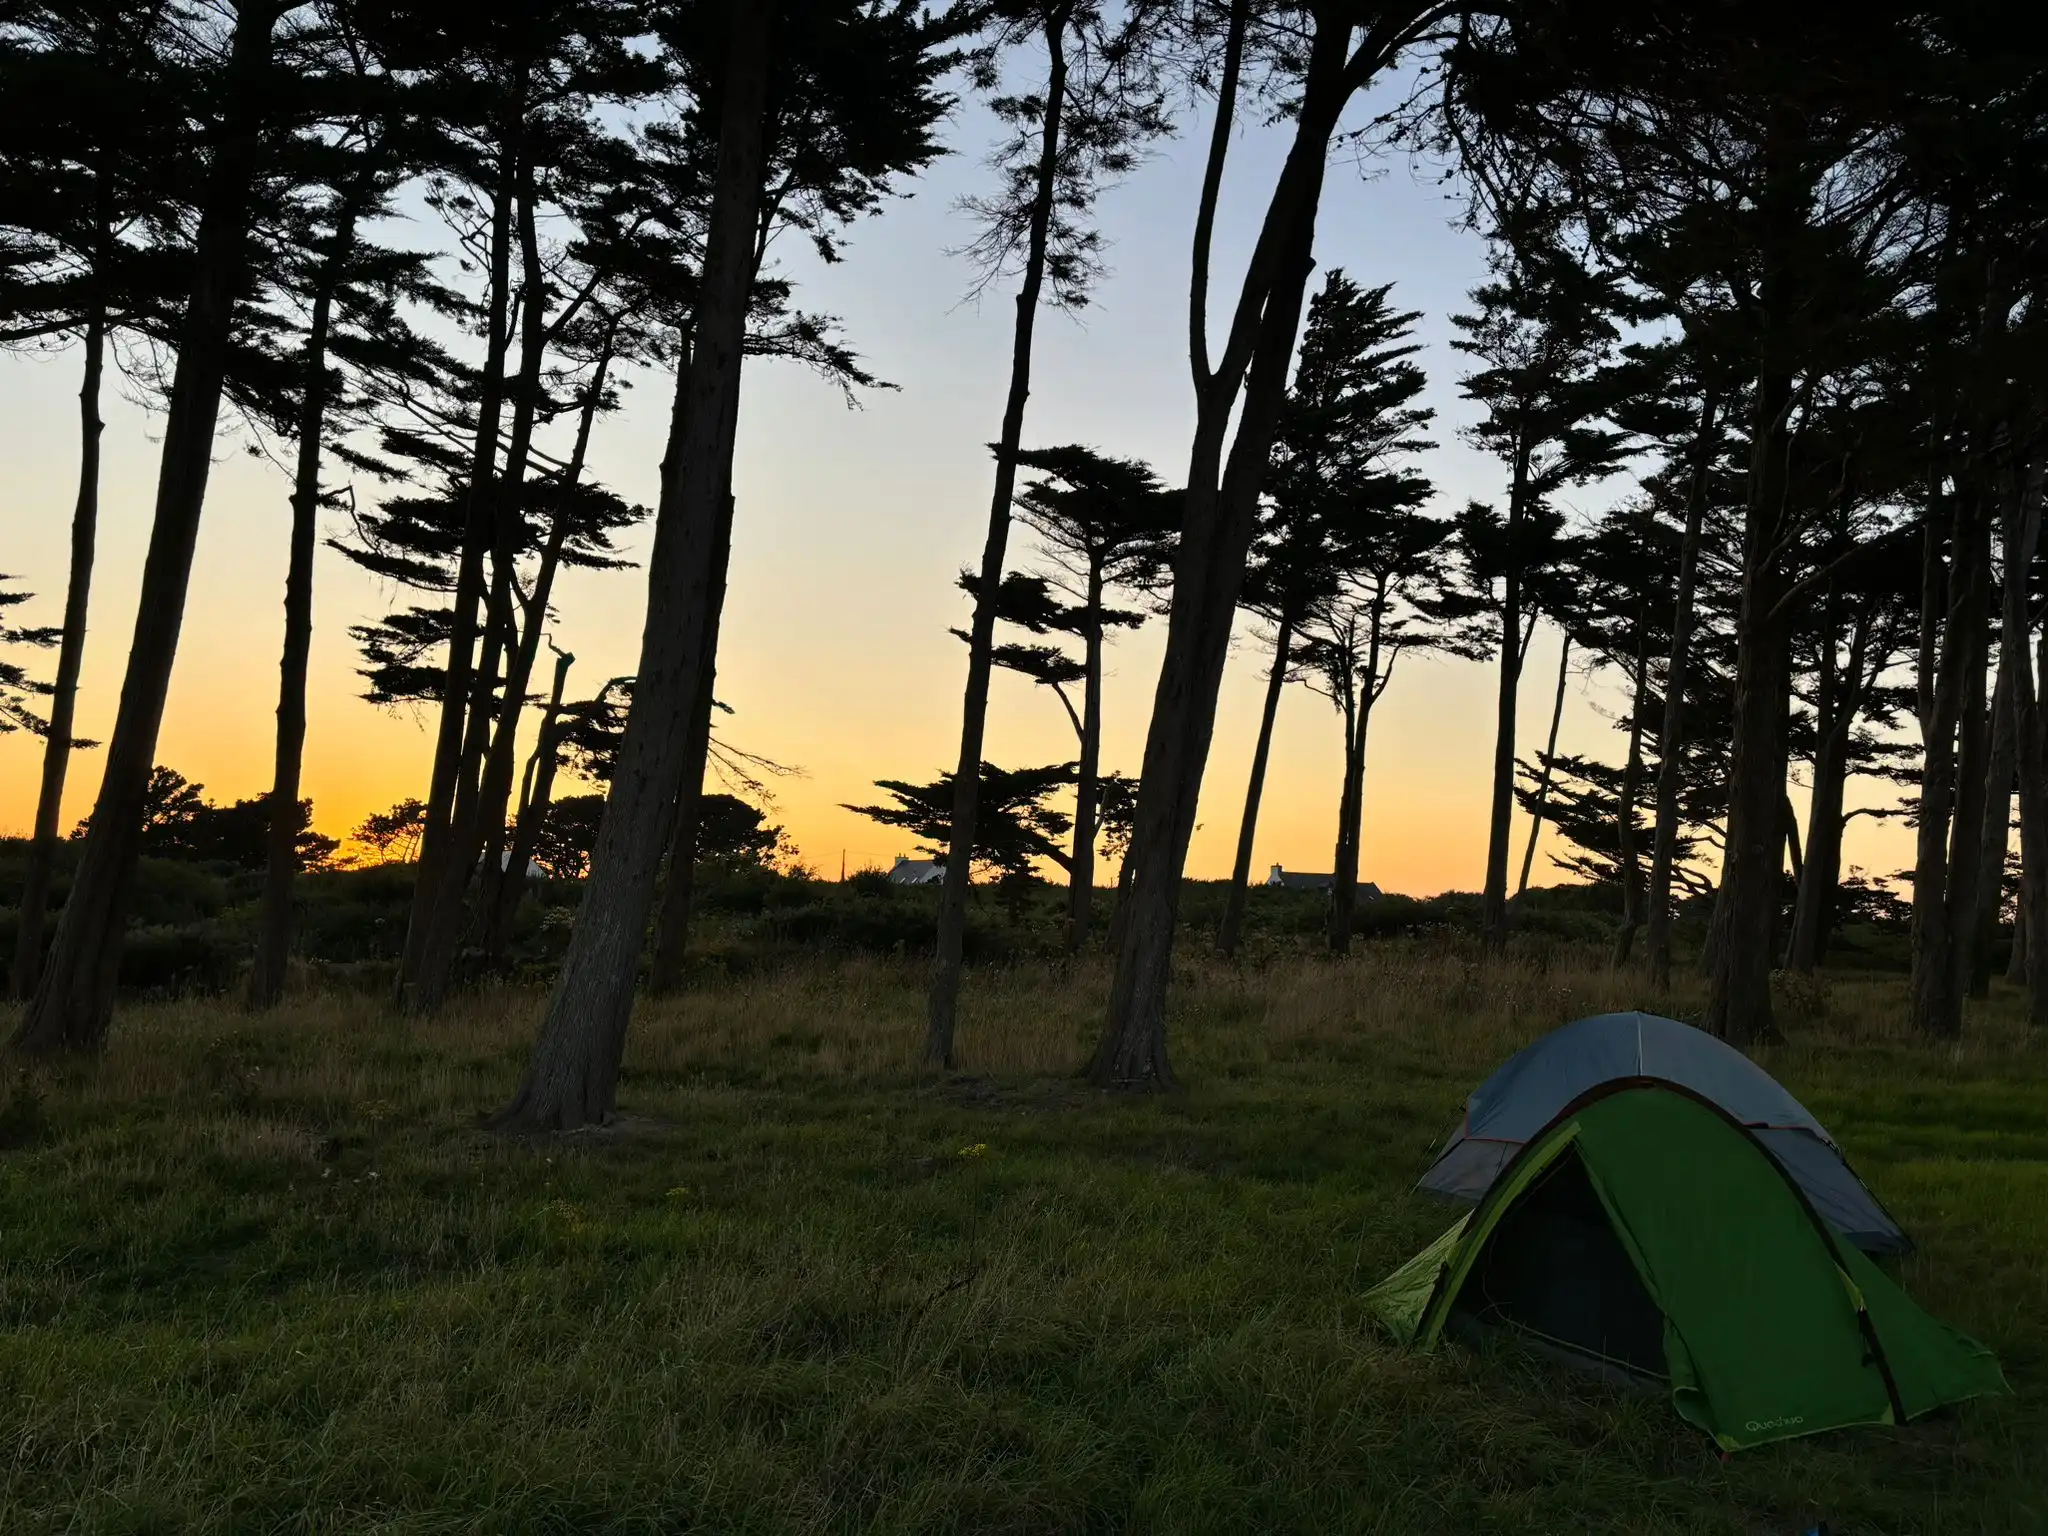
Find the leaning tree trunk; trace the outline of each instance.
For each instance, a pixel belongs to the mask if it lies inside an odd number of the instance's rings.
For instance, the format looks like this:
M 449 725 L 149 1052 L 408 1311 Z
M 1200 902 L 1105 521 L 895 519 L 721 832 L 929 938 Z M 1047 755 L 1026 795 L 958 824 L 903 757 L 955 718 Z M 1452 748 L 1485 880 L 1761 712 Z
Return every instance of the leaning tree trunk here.
M 223 99 L 224 104 L 190 265 L 192 288 L 179 333 L 177 359 L 163 431 L 155 512 L 126 674 L 100 787 L 73 887 L 60 916 L 48 961 L 11 1047 L 35 1054 L 98 1049 L 108 1033 L 151 770 L 176 653 L 205 494 L 248 232 L 250 199 L 262 124 L 257 105 L 265 98 L 278 6 L 248 3 L 237 11 Z
M 717 533 L 700 673 L 691 712 L 690 733 L 672 826 L 668 835 L 667 880 L 656 921 L 649 987 L 659 996 L 680 988 L 685 974 L 694 901 L 694 879 L 702 806 L 702 791 L 709 765 L 723 605 L 727 589 L 734 506 L 730 497 Z
M 1191 362 L 1197 389 L 1197 414 L 1165 649 L 1147 739 L 1130 851 L 1131 875 L 1105 1028 L 1089 1068 L 1090 1079 L 1104 1086 L 1159 1090 L 1175 1085 L 1166 1043 L 1165 1010 L 1181 885 L 1259 496 L 1297 336 L 1329 141 L 1349 94 L 1369 82 L 1371 71 L 1345 67 L 1350 25 L 1335 26 L 1324 19 L 1317 27 L 1298 104 L 1295 137 L 1259 234 L 1220 366 L 1210 371 L 1205 338 L 1208 248 L 1233 106 L 1236 53 L 1230 57 L 1198 218 L 1191 298 Z M 1232 37 L 1241 44 L 1245 4 L 1232 8 Z M 1239 411 L 1227 462 L 1223 450 L 1233 406 Z
M 102 424 L 99 411 L 107 323 L 103 306 L 95 301 L 84 332 L 84 375 L 79 394 L 81 467 L 72 523 L 68 583 L 33 834 L 20 904 L 10 990 L 17 1001 L 32 997 L 42 971 L 44 930 L 70 756 L 75 747 L 76 701 L 86 633 L 97 524 Z
M 688 744 L 690 709 L 699 685 L 718 529 L 731 493 L 732 456 L 753 265 L 753 234 L 762 193 L 770 25 L 777 7 L 763 3 L 732 7 L 731 51 L 688 370 L 679 375 L 675 419 L 683 431 L 664 478 L 649 573 L 649 596 L 635 690 L 597 839 L 586 890 L 532 1059 L 513 1099 L 495 1118 L 505 1128 L 569 1131 L 612 1117 L 639 961 Z
M 1043 33 L 1051 61 L 1040 127 L 1041 138 L 1023 271 L 1016 303 L 1009 387 L 997 448 L 994 484 L 969 636 L 969 657 L 944 880 L 940 894 L 923 1057 L 928 1065 L 951 1068 L 964 960 L 965 928 L 978 813 L 978 799 L 996 617 L 1005 560 L 1024 415 L 1030 391 L 1033 339 L 1056 199 L 1066 80 L 1065 31 L 1068 7 L 1048 10 Z
M 1547 802 L 1553 779 L 1558 737 L 1568 684 L 1571 637 L 1566 633 L 1561 646 L 1559 670 L 1553 710 L 1541 768 L 1538 788 L 1516 893 L 1518 899 L 1526 892 L 1532 874 L 1533 862 L 1545 816 Z
M 1247 787 L 1231 881 L 1218 940 L 1219 952 L 1226 958 L 1234 958 L 1240 946 L 1257 823 L 1280 696 L 1285 683 L 1293 625 L 1292 615 L 1283 614 L 1279 624 L 1273 664 L 1269 673 L 1258 734 Z
M 1091 567 L 1087 596 L 1087 626 L 1084 638 L 1084 700 L 1070 874 L 1069 953 L 1079 953 L 1087 941 L 1092 921 L 1095 849 L 1098 833 L 1098 807 L 1102 714 L 1103 641 L 1101 570 Z
M 352 256 L 359 208 L 369 189 L 366 177 L 347 193 L 337 211 L 333 240 L 316 287 L 303 359 L 304 369 L 285 599 L 285 631 L 281 655 L 273 781 L 269 799 L 265 872 L 257 944 L 248 985 L 248 1004 L 259 1009 L 273 1006 L 282 994 L 291 942 L 293 889 L 299 862 L 297 840 L 301 827 L 299 797 L 306 725 L 306 688 L 313 622 L 313 581 L 320 493 L 319 484 L 329 392 L 327 349 L 334 298 Z
M 1646 937 L 1652 986 L 1668 992 L 1671 982 L 1672 885 L 1676 854 L 1683 759 L 1684 695 L 1688 679 L 1699 551 L 1711 469 L 1716 453 L 1717 396 L 1711 385 L 1704 391 L 1700 418 L 1695 437 L 1675 600 L 1671 655 L 1666 669 L 1663 719 L 1659 739 L 1659 759 Z
M 686 973 L 695 891 L 694 879 L 702 817 L 702 785 L 710 763 L 711 718 L 714 709 L 715 661 L 708 648 L 698 687 L 700 706 L 692 711 L 679 793 L 667 839 L 666 875 L 655 920 L 653 949 L 649 969 L 649 991 L 663 997 L 681 989 Z
M 451 885 L 458 899 L 467 875 L 466 858 L 456 843 L 455 809 L 468 760 L 472 717 L 478 709 L 488 712 L 488 695 L 475 699 L 478 612 L 485 599 L 485 558 L 494 534 L 494 481 L 505 392 L 505 362 L 510 343 L 509 304 L 513 209 L 518 181 L 516 132 L 501 134 L 498 179 L 493 198 L 486 317 L 486 356 L 482 372 L 447 655 L 433 762 L 398 987 L 401 1000 L 414 1007 L 419 976 Z M 516 121 L 525 111 L 522 89 L 509 116 Z

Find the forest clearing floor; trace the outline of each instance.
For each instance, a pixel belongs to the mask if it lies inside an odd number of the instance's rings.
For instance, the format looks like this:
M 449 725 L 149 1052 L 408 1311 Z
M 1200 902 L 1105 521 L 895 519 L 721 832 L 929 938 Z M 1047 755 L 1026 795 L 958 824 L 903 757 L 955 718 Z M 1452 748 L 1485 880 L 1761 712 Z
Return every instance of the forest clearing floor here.
M 1831 1434 L 1723 1458 L 1662 1398 L 1586 1381 L 1508 1347 L 1411 1354 L 1373 1332 L 1361 1296 L 1452 1219 L 1409 1191 L 1469 1090 L 1509 1051 L 1577 1015 L 1657 1002 L 1643 983 L 1586 961 L 1483 969 L 1442 943 L 1385 941 L 1344 962 L 1277 954 L 1239 970 L 1195 962 L 1177 980 L 1172 1044 L 1184 1094 L 1124 1101 L 1077 1084 L 1106 988 L 1100 962 L 970 972 L 956 1079 L 919 1074 L 923 975 L 916 963 L 819 959 L 640 1008 L 614 1133 L 514 1142 L 476 1128 L 514 1086 L 542 1004 L 536 993 L 487 992 L 412 1025 L 357 997 L 309 996 L 262 1018 L 215 999 L 130 1006 L 105 1058 L 0 1086 L 0 1532 L 766 1532 L 1806 1532 L 2048 1531 L 2048 1049 L 2002 986 L 1955 1046 L 1928 1047 L 1904 1034 L 1902 979 L 1843 976 L 1788 992 L 1788 1042 L 1763 1054 L 1920 1242 L 1901 1277 L 1923 1306 L 1994 1347 L 2016 1392 L 1904 1430 Z

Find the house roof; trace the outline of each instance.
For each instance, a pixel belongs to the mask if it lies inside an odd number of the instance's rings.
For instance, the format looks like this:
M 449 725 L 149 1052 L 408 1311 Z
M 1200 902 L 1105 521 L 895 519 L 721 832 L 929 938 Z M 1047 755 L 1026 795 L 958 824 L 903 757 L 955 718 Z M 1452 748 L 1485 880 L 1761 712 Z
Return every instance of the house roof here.
M 1269 884 L 1296 889 L 1325 889 L 1334 884 L 1334 875 L 1329 873 L 1314 873 L 1279 870 L 1276 878 L 1269 877 Z
M 1306 890 L 1327 890 L 1335 886 L 1334 874 L 1326 873 L 1288 871 L 1276 865 L 1265 883 L 1270 887 Z M 1363 900 L 1377 900 L 1384 894 L 1374 882 L 1359 881 L 1355 888 L 1356 897 Z

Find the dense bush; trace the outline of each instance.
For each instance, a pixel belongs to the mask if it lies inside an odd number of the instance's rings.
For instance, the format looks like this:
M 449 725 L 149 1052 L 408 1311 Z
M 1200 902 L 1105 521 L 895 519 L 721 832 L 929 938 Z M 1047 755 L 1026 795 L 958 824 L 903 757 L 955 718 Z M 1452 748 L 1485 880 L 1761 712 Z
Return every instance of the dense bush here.
M 893 884 L 882 871 L 862 871 L 842 883 L 723 857 L 700 864 L 694 883 L 695 949 L 706 968 L 731 972 L 773 968 L 806 951 L 918 957 L 932 950 L 938 891 Z M 233 987 L 251 952 L 260 875 L 226 863 L 150 859 L 140 861 L 130 944 L 119 973 L 124 990 L 152 995 Z M 311 872 L 298 882 L 295 952 L 304 973 L 322 984 L 369 991 L 386 986 L 402 951 L 415 870 L 411 864 Z M 971 900 L 965 949 L 971 962 L 986 963 L 1059 955 L 1065 946 L 1066 888 L 1039 881 L 976 885 Z M 1611 943 L 1620 901 L 1611 886 L 1534 888 L 1513 904 L 1513 952 L 1541 967 L 1559 947 Z M 508 938 L 508 961 L 514 978 L 545 985 L 566 948 L 582 886 L 576 880 L 531 881 Z M 1254 958 L 1320 947 L 1328 925 L 1329 893 L 1255 886 L 1248 894 L 1245 921 L 1246 952 Z M 1469 934 L 1479 926 L 1479 896 L 1453 892 L 1425 899 L 1390 894 L 1358 902 L 1354 932 L 1363 943 L 1431 933 Z M 1887 928 L 1859 922 L 1846 927 L 1829 961 L 1841 968 L 1898 969 L 1905 965 L 1901 937 Z M 1219 924 L 1228 892 L 1225 881 L 1189 881 L 1179 909 L 1186 945 L 1206 947 Z M 0 841 L 0 954 L 11 950 L 26 844 Z M 1692 900 L 1681 907 L 1678 931 L 1683 948 L 1694 951 L 1704 931 L 1709 903 Z M 1095 943 L 1105 943 L 1115 893 L 1105 889 L 1098 898 Z M 60 847 L 56 899 L 67 892 L 77 845 Z M 465 969 L 480 969 L 480 955 L 465 955 Z
M 136 925 L 129 929 L 120 962 L 119 985 L 128 992 L 156 996 L 225 991 L 231 987 L 250 952 L 250 945 L 228 924 Z
M 389 864 L 360 870 L 312 874 L 299 881 L 295 942 L 301 954 L 324 962 L 349 963 L 396 958 L 402 948 L 415 871 L 411 864 Z

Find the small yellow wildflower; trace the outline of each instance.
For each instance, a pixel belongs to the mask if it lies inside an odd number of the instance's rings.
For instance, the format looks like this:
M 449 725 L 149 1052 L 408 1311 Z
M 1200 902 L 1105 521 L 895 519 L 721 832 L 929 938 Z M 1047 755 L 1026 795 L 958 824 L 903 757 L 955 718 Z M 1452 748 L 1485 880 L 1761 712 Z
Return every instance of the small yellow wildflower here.
M 960 1149 L 957 1155 L 961 1158 L 985 1158 L 990 1150 L 986 1143 L 977 1143 Z

